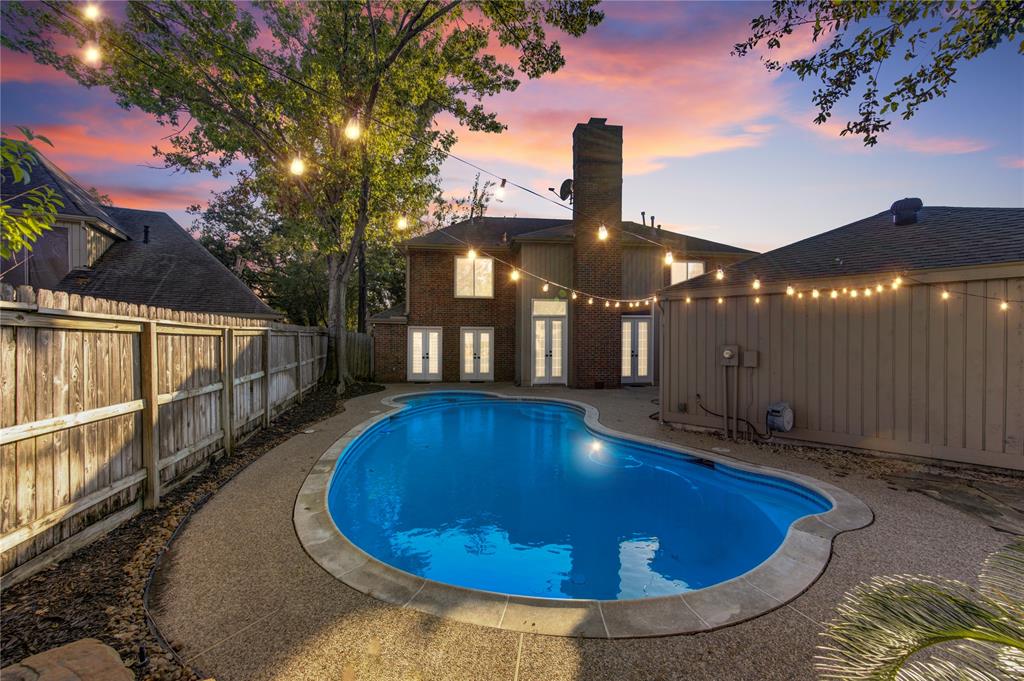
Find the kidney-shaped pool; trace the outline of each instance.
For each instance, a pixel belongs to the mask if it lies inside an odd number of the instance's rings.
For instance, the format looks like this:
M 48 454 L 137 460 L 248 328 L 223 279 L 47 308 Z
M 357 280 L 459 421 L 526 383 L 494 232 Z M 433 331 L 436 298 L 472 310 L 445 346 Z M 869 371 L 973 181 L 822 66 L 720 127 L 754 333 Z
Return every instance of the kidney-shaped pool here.
M 396 568 L 432 580 L 468 588 L 530 597 L 609 600 L 657 597 L 705 588 L 744 574 L 768 559 L 782 544 L 791 525 L 801 517 L 828 512 L 833 504 L 819 493 L 794 482 L 591 430 L 580 407 L 560 402 L 512 399 L 468 393 L 434 393 L 405 398 L 406 407 L 363 431 L 342 452 L 327 491 L 327 507 L 337 529 L 364 552 Z

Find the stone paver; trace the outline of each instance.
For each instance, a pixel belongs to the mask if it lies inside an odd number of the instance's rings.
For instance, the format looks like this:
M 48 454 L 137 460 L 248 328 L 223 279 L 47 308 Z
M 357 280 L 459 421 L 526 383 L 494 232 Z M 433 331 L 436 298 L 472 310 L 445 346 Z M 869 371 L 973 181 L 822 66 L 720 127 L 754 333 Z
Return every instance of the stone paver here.
M 562 638 L 476 626 L 378 601 L 341 583 L 308 558 L 294 532 L 293 511 L 301 484 L 325 450 L 345 432 L 382 409 L 382 397 L 431 387 L 401 385 L 347 402 L 347 411 L 315 425 L 313 434 L 298 434 L 251 465 L 198 511 L 174 545 L 158 581 L 156 619 L 167 636 L 197 668 L 219 680 L 248 679 L 811 679 L 820 629 L 847 590 L 876 574 L 919 572 L 973 581 L 982 559 L 1007 539 L 981 520 L 922 494 L 893 489 L 875 474 L 879 467 L 835 467 L 835 458 L 780 452 L 669 429 L 646 417 L 655 410 L 656 390 L 572 391 L 563 388 L 523 389 L 505 385 L 472 386 L 505 393 L 559 397 L 589 403 L 600 410 L 602 423 L 614 429 L 700 449 L 729 448 L 728 457 L 810 476 L 844 489 L 863 500 L 876 514 L 871 526 L 835 537 L 831 562 L 811 587 L 792 602 L 741 624 L 694 635 L 614 640 Z M 771 598 L 772 574 L 759 575 L 757 585 Z M 1021 493 L 1024 483 L 1006 494 Z
M 3 668 L 0 672 L 0 676 L 6 681 L 131 681 L 135 678 L 133 673 L 123 665 L 122 660 L 114 649 L 95 639 L 80 639 L 80 640 L 27 657 L 19 663 Z

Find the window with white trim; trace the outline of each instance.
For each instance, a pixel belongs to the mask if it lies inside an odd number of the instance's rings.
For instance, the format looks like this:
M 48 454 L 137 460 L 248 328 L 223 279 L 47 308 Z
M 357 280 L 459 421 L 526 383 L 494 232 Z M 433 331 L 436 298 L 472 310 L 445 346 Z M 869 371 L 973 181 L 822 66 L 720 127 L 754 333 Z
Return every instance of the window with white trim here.
M 480 298 L 493 298 L 493 274 L 494 270 L 493 259 L 480 257 L 471 258 L 463 256 L 455 258 L 455 297 Z
M 705 273 L 705 263 L 701 261 L 677 261 L 672 263 L 671 268 L 671 278 L 670 283 L 674 284 L 694 278 Z

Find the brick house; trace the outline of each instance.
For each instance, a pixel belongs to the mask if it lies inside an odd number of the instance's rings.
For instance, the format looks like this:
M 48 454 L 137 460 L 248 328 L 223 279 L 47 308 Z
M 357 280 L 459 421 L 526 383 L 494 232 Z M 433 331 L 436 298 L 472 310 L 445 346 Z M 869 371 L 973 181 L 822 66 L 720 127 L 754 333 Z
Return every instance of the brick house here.
M 519 385 L 559 384 L 585 388 L 654 383 L 657 372 L 657 345 L 660 311 L 652 296 L 661 288 L 755 255 L 750 251 L 622 220 L 622 126 L 607 125 L 604 119 L 592 119 L 573 131 L 573 218 L 472 218 L 403 242 L 407 265 L 407 301 L 371 318 L 376 379 L 383 381 L 513 381 Z M 665 252 L 673 253 L 674 263 L 665 265 Z M 601 225 L 607 226 L 607 238 L 598 238 Z M 601 297 L 623 302 L 605 304 Z

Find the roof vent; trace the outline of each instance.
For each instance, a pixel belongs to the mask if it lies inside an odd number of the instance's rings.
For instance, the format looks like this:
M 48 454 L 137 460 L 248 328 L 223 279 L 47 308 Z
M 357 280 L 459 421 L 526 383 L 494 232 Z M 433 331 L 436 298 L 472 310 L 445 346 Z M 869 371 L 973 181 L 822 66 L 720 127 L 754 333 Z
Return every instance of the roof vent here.
M 148 245 L 149 241 L 149 235 L 150 227 L 147 225 L 144 226 L 144 230 L 143 243 Z
M 890 209 L 893 217 L 893 223 L 896 225 L 906 225 L 918 223 L 918 212 L 924 203 L 918 198 L 904 198 L 893 203 Z

